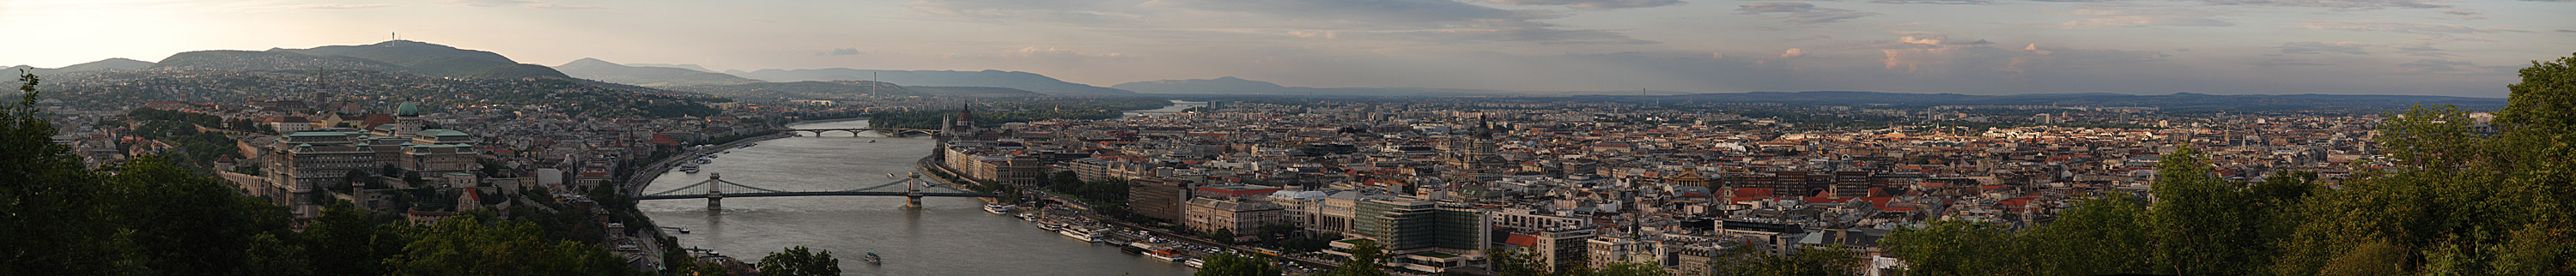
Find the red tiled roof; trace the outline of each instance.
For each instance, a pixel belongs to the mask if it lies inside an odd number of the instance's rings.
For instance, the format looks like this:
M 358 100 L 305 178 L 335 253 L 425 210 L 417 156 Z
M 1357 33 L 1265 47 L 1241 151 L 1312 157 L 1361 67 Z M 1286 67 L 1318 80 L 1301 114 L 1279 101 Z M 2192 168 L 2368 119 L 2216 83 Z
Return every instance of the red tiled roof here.
M 1538 237 L 1525 234 L 1512 234 L 1507 239 L 1505 243 L 1518 246 L 1529 247 L 1534 247 Z

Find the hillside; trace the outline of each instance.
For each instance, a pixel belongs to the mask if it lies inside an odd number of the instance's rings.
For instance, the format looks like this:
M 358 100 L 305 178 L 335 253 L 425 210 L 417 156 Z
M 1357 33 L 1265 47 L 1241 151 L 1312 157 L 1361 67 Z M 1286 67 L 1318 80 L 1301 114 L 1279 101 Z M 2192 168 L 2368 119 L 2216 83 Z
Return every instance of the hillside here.
M 904 87 L 880 82 L 850 81 L 827 82 L 823 81 L 798 81 L 794 82 L 763 82 L 723 85 L 702 85 L 670 86 L 662 87 L 669 90 L 700 93 L 736 99 L 847 99 L 924 96 L 931 95 L 905 89 Z
M 681 68 L 630 66 L 589 58 L 585 58 L 554 67 L 553 68 L 572 77 L 624 84 L 650 86 L 717 85 L 752 83 L 761 81 L 719 73 L 704 72 Z
M 53 75 L 67 73 L 92 72 L 120 70 L 138 70 L 151 68 L 154 63 L 122 58 L 111 58 L 103 60 L 66 66 L 58 68 L 40 68 L 24 65 L 0 68 L 10 73 L 15 73 L 23 69 L 30 73 L 41 75 Z
M 1028 97 L 1047 96 L 1044 94 L 1020 89 L 993 87 L 967 87 L 945 86 L 910 86 L 905 88 L 914 91 L 944 97 Z
M 1322 88 L 1282 86 L 1274 83 L 1229 77 L 1210 79 L 1162 80 L 1125 83 L 1111 86 L 1115 88 L 1143 93 L 1164 94 L 1231 95 L 1327 96 L 1434 96 L 1492 94 L 1519 94 L 1525 92 L 1463 89 L 1409 88 Z
M 320 56 L 344 56 L 384 62 L 407 68 L 409 72 L 433 76 L 487 78 L 560 77 L 567 78 L 571 77 L 546 66 L 519 63 L 498 54 L 486 51 L 460 49 L 443 45 L 405 40 L 395 40 L 368 45 L 344 46 L 325 46 L 306 49 L 270 49 L 269 52 L 284 52 Z
M 379 71 L 386 72 L 407 72 L 410 70 L 402 66 L 368 59 L 340 56 L 317 56 L 288 52 L 248 51 L 230 50 L 211 50 L 178 53 L 164 59 L 152 68 L 185 69 L 241 70 L 315 70 L 319 69 Z
M 754 71 L 727 70 L 728 74 L 749 78 L 777 82 L 855 80 L 874 80 L 912 86 L 962 86 L 1011 88 L 1053 95 L 1080 95 L 1091 96 L 1114 95 L 1132 95 L 1136 93 L 1129 91 L 1067 82 L 1035 73 L 991 70 L 977 71 L 866 70 L 842 68 L 800 69 L 792 70 L 766 69 Z

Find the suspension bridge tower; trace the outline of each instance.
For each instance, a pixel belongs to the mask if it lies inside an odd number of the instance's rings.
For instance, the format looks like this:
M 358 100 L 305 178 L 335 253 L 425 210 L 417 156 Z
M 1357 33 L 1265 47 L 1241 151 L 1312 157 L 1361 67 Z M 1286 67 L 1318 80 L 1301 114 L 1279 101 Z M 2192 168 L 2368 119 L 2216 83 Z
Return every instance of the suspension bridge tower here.
M 708 189 L 706 197 L 708 210 L 722 210 L 721 200 L 724 198 L 718 188 L 722 184 L 720 173 L 709 173 L 710 178 L 706 181 Z

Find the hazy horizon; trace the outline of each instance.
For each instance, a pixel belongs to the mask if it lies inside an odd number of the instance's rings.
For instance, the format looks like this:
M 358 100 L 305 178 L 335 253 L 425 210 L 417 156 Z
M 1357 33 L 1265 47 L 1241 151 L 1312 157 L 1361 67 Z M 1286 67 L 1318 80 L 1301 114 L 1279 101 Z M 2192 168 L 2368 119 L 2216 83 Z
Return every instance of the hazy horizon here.
M 2576 51 L 2576 4 L 2563 1 L 2269 1 L 2257 0 L 2056 2 L 1961 0 L 1800 1 L 1560 0 L 1292 0 L 1282 1 L 1122 0 L 732 1 L 728 2 L 547 0 L 355 1 L 287 0 L 245 1 L 36 1 L 0 2 L 0 25 L 31 26 L 10 34 L 20 42 L 0 52 L 0 65 L 23 64 L 48 68 L 112 58 L 155 61 L 183 51 L 294 48 L 378 43 L 397 31 L 404 39 L 499 53 L 523 63 L 553 66 L 588 57 L 619 63 L 695 64 L 716 70 L 847 68 L 890 70 L 1026 71 L 1100 87 L 1135 81 L 1236 77 L 1302 87 L 1413 87 L 1537 91 L 1865 91 L 1991 95 L 2048 93 L 2377 94 L 2501 97 L 2528 61 L 2559 58 Z

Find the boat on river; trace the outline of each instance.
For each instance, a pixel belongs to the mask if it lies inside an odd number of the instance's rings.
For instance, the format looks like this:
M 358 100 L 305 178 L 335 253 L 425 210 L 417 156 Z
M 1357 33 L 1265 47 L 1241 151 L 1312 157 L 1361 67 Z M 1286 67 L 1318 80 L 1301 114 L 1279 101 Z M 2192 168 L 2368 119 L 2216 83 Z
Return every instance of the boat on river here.
M 1100 242 L 1105 236 L 1101 230 L 1077 226 L 1068 226 L 1058 231 L 1061 235 L 1083 241 L 1090 242 Z
M 861 260 L 871 264 L 882 264 L 882 258 L 878 254 L 871 252 L 867 252 L 861 259 Z
M 1007 215 L 1011 212 L 1010 208 L 1013 207 L 1008 205 L 990 204 L 986 204 L 983 208 L 984 210 L 997 215 Z

